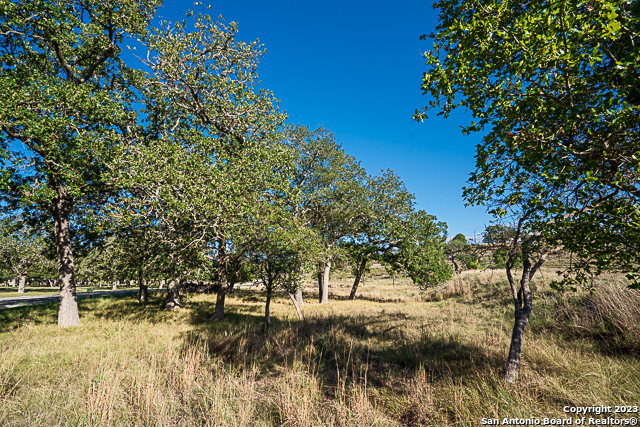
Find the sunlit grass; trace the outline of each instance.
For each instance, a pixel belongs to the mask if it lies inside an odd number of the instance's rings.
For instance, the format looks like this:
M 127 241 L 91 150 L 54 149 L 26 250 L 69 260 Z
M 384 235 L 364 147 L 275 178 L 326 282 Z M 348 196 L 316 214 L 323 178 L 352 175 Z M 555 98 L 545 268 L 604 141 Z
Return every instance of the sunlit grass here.
M 393 289 L 391 278 L 376 270 L 359 289 L 356 301 L 347 301 L 352 280 L 337 273 L 330 286 L 331 304 L 317 304 L 317 291 L 311 283 L 307 288 L 303 322 L 299 321 L 288 297 L 279 294 L 272 304 L 272 328 L 264 328 L 264 291 L 246 289 L 228 296 L 225 321 L 211 321 L 216 295 L 183 295 L 181 312 L 162 312 L 162 294 L 151 294 L 149 304 L 139 304 L 134 295 L 80 301 L 82 327 L 58 329 L 55 304 L 0 311 L 0 425 L 245 426 L 294 425 L 298 426 L 479 425 L 481 418 L 564 416 L 563 405 L 604 405 L 637 404 L 640 396 L 640 368 L 636 354 L 626 351 L 612 351 L 601 339 L 588 334 L 568 333 L 565 322 L 552 317 L 553 299 L 540 280 L 536 309 L 526 332 L 520 380 L 515 387 L 502 381 L 513 318 L 504 276 L 497 272 L 466 273 L 437 290 L 422 292 L 401 277 Z

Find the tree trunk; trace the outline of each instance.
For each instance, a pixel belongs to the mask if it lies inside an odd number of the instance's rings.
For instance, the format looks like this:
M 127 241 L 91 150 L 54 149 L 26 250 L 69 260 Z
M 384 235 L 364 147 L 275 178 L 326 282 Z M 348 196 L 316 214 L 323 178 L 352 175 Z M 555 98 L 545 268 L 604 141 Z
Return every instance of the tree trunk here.
M 303 293 L 302 289 L 300 289 L 296 291 L 295 296 L 296 302 L 298 305 L 299 306 L 304 306 Z
M 226 240 L 224 237 L 219 239 L 218 240 L 217 273 L 219 282 L 219 288 L 217 294 L 215 310 L 212 320 L 220 320 L 224 319 L 224 305 L 227 291 L 228 291 L 227 281 L 226 250 Z
M 529 320 L 531 312 L 531 307 L 524 307 L 515 310 L 515 321 L 508 358 L 506 372 L 506 380 L 510 383 L 515 383 L 517 379 L 520 360 L 523 337 L 525 328 Z
M 331 267 L 331 262 L 327 261 L 324 266 L 323 276 L 322 280 L 321 285 L 320 304 L 324 304 L 328 303 L 328 291 L 329 275 Z
M 143 280 L 143 276 L 141 274 L 138 281 L 139 285 L 139 302 L 144 303 L 148 302 L 148 288 L 147 283 Z
M 265 319 L 267 327 L 271 327 L 270 312 L 271 291 L 271 286 L 267 286 L 267 296 L 265 310 Z
M 163 289 L 163 288 L 165 284 L 165 280 L 163 278 L 161 281 L 160 279 L 159 285 L 159 289 Z
M 295 295 L 291 293 L 289 293 L 290 299 L 291 299 L 294 306 L 299 317 L 299 320 L 304 320 L 303 316 L 300 309 Z
M 511 272 L 511 268 L 513 263 L 511 258 L 506 264 L 506 270 L 508 279 L 511 287 L 514 304 L 514 314 L 515 320 L 507 363 L 505 379 L 510 383 L 515 383 L 517 379 L 525 327 L 528 323 L 532 310 L 532 296 L 529 285 L 531 279 L 540 265 L 544 262 L 544 258 L 539 261 L 533 269 L 529 257 L 523 249 L 523 267 L 522 276 L 519 289 L 516 288 Z
M 349 300 L 354 300 L 360 280 L 365 269 L 367 260 L 366 258 L 367 257 L 363 258 L 356 272 L 356 274 L 352 288 L 349 298 Z
M 393 276 L 393 288 L 395 288 L 396 281 L 396 277 L 394 274 Z
M 54 220 L 54 229 L 59 270 L 58 275 L 60 287 L 60 295 L 58 315 L 58 326 L 63 327 L 78 326 L 80 323 L 77 299 L 73 256 L 71 246 L 69 223 L 69 210 L 67 202 L 62 188 L 56 188 L 58 193 L 51 204 L 51 210 Z
M 23 276 L 19 277 L 18 293 L 25 293 L 25 290 L 26 276 Z
M 323 283 L 323 274 L 320 270 L 317 274 L 318 278 L 319 299 L 319 302 L 322 303 L 322 299 Z
M 173 279 L 169 281 L 167 288 L 165 307 L 165 310 L 174 311 L 178 311 L 180 308 L 180 297 L 179 293 L 180 283 L 180 279 Z
M 453 253 L 451 256 L 451 261 L 454 265 L 455 270 L 453 271 L 457 272 L 459 271 L 459 267 L 455 260 L 455 256 Z
M 118 281 L 114 281 L 116 282 L 113 282 L 112 289 L 114 291 L 116 291 L 118 286 Z

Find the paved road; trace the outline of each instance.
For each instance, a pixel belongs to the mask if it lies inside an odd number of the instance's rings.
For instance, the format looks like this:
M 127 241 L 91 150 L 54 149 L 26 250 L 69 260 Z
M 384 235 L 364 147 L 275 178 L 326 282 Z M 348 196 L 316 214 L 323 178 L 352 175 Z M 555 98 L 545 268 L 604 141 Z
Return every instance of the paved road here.
M 54 295 L 29 296 L 19 297 L 0 298 L 0 309 L 5 309 L 37 304 L 41 303 L 58 302 L 60 296 L 56 294 Z M 120 295 L 134 293 L 138 293 L 139 289 L 129 289 L 131 290 L 110 291 L 86 292 L 78 293 L 77 296 L 80 299 L 90 297 L 94 297 L 114 295 Z M 158 289 L 149 289 L 149 292 L 153 292 L 158 291 Z

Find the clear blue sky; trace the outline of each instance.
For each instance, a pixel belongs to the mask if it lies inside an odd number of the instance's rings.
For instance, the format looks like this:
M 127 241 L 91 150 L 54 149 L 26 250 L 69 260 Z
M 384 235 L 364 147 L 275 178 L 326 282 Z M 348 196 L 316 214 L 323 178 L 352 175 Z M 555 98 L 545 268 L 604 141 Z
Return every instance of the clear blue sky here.
M 202 0 L 213 18 L 222 15 L 227 22 L 236 21 L 239 26 L 238 39 L 248 42 L 258 38 L 268 51 L 258 68 L 263 87 L 272 90 L 289 116 L 289 122 L 309 126 L 314 130 L 319 124 L 331 130 L 348 153 L 360 160 L 369 173 L 376 173 L 381 169 L 392 169 L 403 179 L 407 187 L 416 197 L 417 206 L 449 224 L 449 235 L 480 233 L 491 219 L 483 207 L 465 208 L 461 193 L 469 173 L 473 171 L 475 146 L 482 141 L 479 135 L 463 136 L 459 127 L 469 120 L 469 114 L 461 112 L 445 120 L 432 114 L 429 120 L 419 124 L 411 119 L 415 109 L 427 104 L 428 98 L 422 95 L 420 87 L 422 74 L 426 68 L 421 53 L 430 48 L 430 41 L 420 41 L 420 35 L 435 30 L 437 16 L 429 1 L 334 1 L 308 2 L 304 1 Z M 195 9 L 194 2 L 166 0 L 158 15 L 169 21 L 183 20 L 187 9 Z

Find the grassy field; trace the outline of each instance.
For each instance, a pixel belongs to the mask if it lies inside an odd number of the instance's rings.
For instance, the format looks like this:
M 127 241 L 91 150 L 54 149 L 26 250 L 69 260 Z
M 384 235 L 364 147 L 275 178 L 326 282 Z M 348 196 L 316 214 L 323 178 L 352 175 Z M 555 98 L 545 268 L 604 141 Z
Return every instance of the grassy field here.
M 265 426 L 280 425 L 303 426 L 477 426 L 482 418 L 568 417 L 563 406 L 640 405 L 640 366 L 638 362 L 640 306 L 638 292 L 624 291 L 622 280 L 610 275 L 595 284 L 602 290 L 593 294 L 558 294 L 547 289 L 552 273 L 545 271 L 534 280 L 534 314 L 526 331 L 519 383 L 513 387 L 502 380 L 512 325 L 513 311 L 502 272 L 466 272 L 437 289 L 422 292 L 401 277 L 392 289 L 391 278 L 376 270 L 360 288 L 357 301 L 347 301 L 351 279 L 338 271 L 330 283 L 331 304 L 318 305 L 316 288 L 307 288 L 304 321 L 299 321 L 289 299 L 280 294 L 272 304 L 272 328 L 264 329 L 264 292 L 246 289 L 227 297 L 227 316 L 224 321 L 210 322 L 216 295 L 185 295 L 181 312 L 161 312 L 162 295 L 152 294 L 149 304 L 139 304 L 133 296 L 80 300 L 82 326 L 68 329 L 57 328 L 55 304 L 0 311 L 0 425 L 5 426 Z

